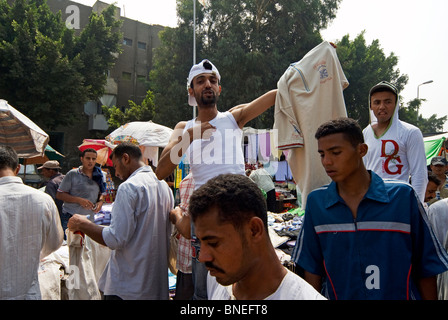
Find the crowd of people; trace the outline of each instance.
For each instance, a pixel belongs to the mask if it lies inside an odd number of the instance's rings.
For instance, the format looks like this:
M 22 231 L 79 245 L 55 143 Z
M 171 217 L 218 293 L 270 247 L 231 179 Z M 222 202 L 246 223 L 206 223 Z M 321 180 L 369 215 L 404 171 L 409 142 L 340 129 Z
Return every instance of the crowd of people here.
M 156 170 L 145 164 L 140 149 L 131 143 L 123 143 L 114 148 L 111 158 L 116 176 L 123 181 L 118 188 L 112 211 L 110 226 L 94 224 L 93 217 L 104 205 L 105 183 L 100 169 L 96 165 L 96 150 L 86 149 L 80 156 L 81 166 L 63 175 L 57 162 L 49 161 L 39 168 L 49 180 L 44 193 L 24 185 L 17 175 L 19 165 L 17 155 L 12 148 L 0 145 L 0 299 L 40 299 L 37 269 L 40 259 L 59 248 L 69 233 L 80 233 L 99 244 L 111 249 L 110 256 L 97 285 L 105 300 L 169 300 L 168 269 L 170 239 L 174 225 L 178 235 L 175 300 L 280 300 L 437 299 L 441 284 L 436 278 L 448 270 L 448 256 L 445 246 L 448 224 L 448 182 L 446 157 L 434 157 L 428 172 L 422 134 L 419 129 L 398 119 L 399 93 L 391 83 L 383 82 L 373 86 L 369 94 L 370 124 L 363 131 L 355 120 L 346 117 L 324 122 L 314 133 L 322 166 L 332 182 L 308 193 L 304 221 L 291 258 L 300 272 L 292 272 L 280 262 L 269 236 L 267 213 L 275 207 L 275 188 L 261 167 L 253 172 L 245 172 L 241 143 L 243 126 L 275 105 L 277 90 L 269 91 L 253 101 L 239 105 L 225 112 L 218 111 L 217 104 L 221 91 L 219 70 L 207 59 L 191 67 L 188 79 L 188 103 L 198 109 L 198 118 L 176 124 L 171 140 L 162 152 Z M 176 208 L 172 191 L 165 180 L 184 157 L 188 159 L 190 173 L 179 185 L 180 203 Z

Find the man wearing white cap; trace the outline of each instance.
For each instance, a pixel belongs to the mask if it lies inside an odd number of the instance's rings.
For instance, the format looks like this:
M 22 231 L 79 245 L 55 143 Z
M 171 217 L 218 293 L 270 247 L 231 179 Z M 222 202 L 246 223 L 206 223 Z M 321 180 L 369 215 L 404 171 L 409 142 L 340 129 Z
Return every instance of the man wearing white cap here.
M 277 90 L 272 90 L 247 104 L 243 104 L 233 108 L 226 112 L 218 112 L 217 104 L 221 91 L 220 82 L 221 78 L 218 69 L 208 60 L 204 60 L 191 68 L 188 79 L 188 101 L 190 106 L 198 106 L 198 115 L 196 119 L 179 122 L 175 127 L 170 141 L 161 154 L 160 160 L 155 172 L 159 179 L 163 179 L 172 173 L 184 155 L 185 155 L 195 181 L 195 189 L 199 188 L 210 179 L 220 174 L 238 174 L 245 175 L 245 166 L 242 145 L 243 127 L 247 123 L 261 114 L 275 104 Z M 206 269 L 193 259 L 193 273 L 195 285 L 194 299 L 206 299 Z M 196 245 L 193 255 L 197 258 L 199 249 Z M 195 265 L 203 271 L 195 272 Z M 192 231 L 192 239 L 195 239 L 194 229 Z
M 176 125 L 170 142 L 163 151 L 156 172 L 159 179 L 164 179 L 173 171 L 189 148 L 190 167 L 195 177 L 196 189 L 219 173 L 233 173 L 244 174 L 244 159 L 241 145 L 242 129 L 246 123 L 255 118 L 274 105 L 277 90 L 270 91 L 249 103 L 240 105 L 226 112 L 218 112 L 217 104 L 221 91 L 219 70 L 208 60 L 204 60 L 191 68 L 188 80 L 188 101 L 190 106 L 198 106 L 198 117 L 189 121 L 181 121 Z

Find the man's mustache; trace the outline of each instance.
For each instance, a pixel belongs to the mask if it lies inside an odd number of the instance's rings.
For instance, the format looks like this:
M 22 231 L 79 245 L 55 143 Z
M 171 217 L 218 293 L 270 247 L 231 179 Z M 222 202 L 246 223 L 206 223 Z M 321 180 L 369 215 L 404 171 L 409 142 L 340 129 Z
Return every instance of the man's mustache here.
M 225 271 L 220 268 L 214 265 L 214 264 L 210 262 L 206 262 L 204 263 L 207 268 L 216 270 L 217 271 L 221 273 L 225 273 L 223 272 Z

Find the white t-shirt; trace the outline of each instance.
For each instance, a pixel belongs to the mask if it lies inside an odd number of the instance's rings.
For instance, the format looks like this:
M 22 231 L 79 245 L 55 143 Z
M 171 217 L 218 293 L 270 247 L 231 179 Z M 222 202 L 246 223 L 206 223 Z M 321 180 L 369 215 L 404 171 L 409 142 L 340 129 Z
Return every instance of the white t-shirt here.
M 335 49 L 329 42 L 324 41 L 310 51 L 299 61 L 290 65 L 278 82 L 278 90 L 275 103 L 275 109 L 273 129 L 278 130 L 278 149 L 282 150 L 291 149 L 287 159 L 293 176 L 302 195 L 302 208 L 306 207 L 307 196 L 313 190 L 331 182 L 322 165 L 317 151 L 318 147 L 315 134 L 320 125 L 327 121 L 347 116 L 343 91 L 349 84 L 344 74 Z
M 327 299 L 320 294 L 308 283 L 303 279 L 289 270 L 283 279 L 277 290 L 272 294 L 263 300 L 325 300 Z M 235 298 L 232 291 L 232 285 L 228 286 L 222 286 L 217 282 L 215 277 L 212 277 L 208 272 L 207 279 L 207 291 L 209 300 L 234 300 Z
M 260 169 L 255 170 L 250 174 L 249 178 L 253 181 L 262 189 L 266 192 L 268 192 L 276 188 L 271 177 L 267 171 L 263 168 L 258 168 Z

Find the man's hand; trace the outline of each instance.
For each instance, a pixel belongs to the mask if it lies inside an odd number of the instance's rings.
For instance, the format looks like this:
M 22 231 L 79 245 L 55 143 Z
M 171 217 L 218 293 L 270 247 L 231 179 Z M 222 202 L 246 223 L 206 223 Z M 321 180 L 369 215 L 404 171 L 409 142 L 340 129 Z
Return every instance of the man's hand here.
M 73 232 L 80 231 L 84 232 L 83 227 L 84 224 L 90 222 L 87 217 L 82 215 L 76 214 L 74 214 L 69 220 L 67 226 L 68 229 Z
M 104 203 L 105 202 L 101 200 L 99 201 L 98 201 L 92 209 L 95 212 L 93 213 L 98 213 L 101 209 Z
M 88 209 L 93 210 L 94 206 L 94 204 L 90 201 L 86 199 L 82 198 L 79 197 L 78 200 L 78 204 L 82 207 L 86 209 Z
M 73 232 L 80 231 L 92 239 L 100 244 L 105 246 L 107 245 L 104 241 L 102 235 L 102 231 L 104 227 L 97 225 L 89 220 L 86 216 L 80 215 L 75 213 L 69 220 L 67 226 L 69 230 Z
M 176 207 L 170 211 L 169 215 L 169 219 L 171 223 L 175 225 L 177 221 L 181 219 L 182 217 L 182 211 L 180 207 Z
M 184 215 L 183 209 L 178 206 L 171 210 L 169 214 L 169 218 L 172 224 L 174 224 L 179 233 L 185 238 L 187 239 L 191 239 L 191 231 L 190 216 L 188 215 Z
M 205 139 L 205 140 L 209 139 L 216 130 L 216 128 L 207 121 L 205 121 L 187 130 L 188 134 L 189 142 L 190 144 L 193 140 L 200 139 Z M 179 138 L 179 142 L 183 139 L 187 138 L 184 135 Z

